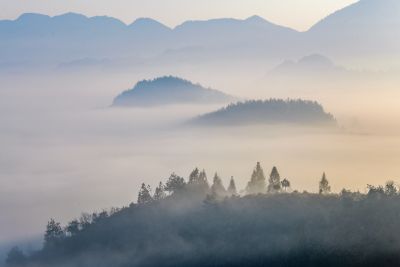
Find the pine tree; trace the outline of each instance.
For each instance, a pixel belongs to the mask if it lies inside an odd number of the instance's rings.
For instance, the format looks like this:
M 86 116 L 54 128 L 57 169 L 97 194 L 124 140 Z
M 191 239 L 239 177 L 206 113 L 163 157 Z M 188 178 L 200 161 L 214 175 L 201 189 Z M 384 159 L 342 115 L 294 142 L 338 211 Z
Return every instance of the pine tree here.
M 319 194 L 329 194 L 331 192 L 331 188 L 329 184 L 329 181 L 327 180 L 325 172 L 324 172 L 322 176 L 321 181 L 319 183 Z
M 266 179 L 262 168 L 259 161 L 257 164 L 254 170 L 253 171 L 251 178 L 246 188 L 247 194 L 254 194 L 265 193 L 265 186 L 266 188 L 265 181 Z
M 281 187 L 280 176 L 278 171 L 276 167 L 274 166 L 271 172 L 269 180 L 268 188 L 268 192 L 271 193 L 276 193 L 281 191 Z
M 191 173 L 189 176 L 189 182 L 187 183 L 192 184 L 197 184 L 199 180 L 199 175 L 200 173 L 198 168 L 195 168 Z
M 179 192 L 183 190 L 186 184 L 185 179 L 177 175 L 174 173 L 173 172 L 166 183 L 165 190 L 165 191 L 169 192 L 172 194 L 178 193 Z
M 151 189 L 149 185 L 146 186 L 144 183 L 142 183 L 141 188 L 138 194 L 138 204 L 143 204 L 151 202 L 153 199 L 151 195 Z
M 232 196 L 237 195 L 237 191 L 236 186 L 234 179 L 234 178 L 232 175 L 228 189 L 229 196 L 230 195 Z
M 212 193 L 218 196 L 222 196 L 226 195 L 226 190 L 224 186 L 223 185 L 222 179 L 219 177 L 217 173 L 215 173 L 213 180 L 213 185 L 211 187 Z
M 158 186 L 155 190 L 155 192 L 153 198 L 153 199 L 157 201 L 160 200 L 164 199 L 166 196 L 165 192 L 165 188 L 162 182 L 160 182 Z
M 200 193 L 207 193 L 209 189 L 209 186 L 206 173 L 205 170 L 199 171 L 197 167 L 196 169 L 192 171 L 189 177 L 189 183 L 188 183 L 191 189 Z
M 44 240 L 45 244 L 44 244 L 46 247 L 54 245 L 56 243 L 62 239 L 65 235 L 60 223 L 55 221 L 54 219 L 50 219 L 46 227 L 45 235 L 44 236 Z
M 200 172 L 198 180 L 198 184 L 202 186 L 206 189 L 210 188 L 209 187 L 207 176 L 205 171 L 204 169 Z

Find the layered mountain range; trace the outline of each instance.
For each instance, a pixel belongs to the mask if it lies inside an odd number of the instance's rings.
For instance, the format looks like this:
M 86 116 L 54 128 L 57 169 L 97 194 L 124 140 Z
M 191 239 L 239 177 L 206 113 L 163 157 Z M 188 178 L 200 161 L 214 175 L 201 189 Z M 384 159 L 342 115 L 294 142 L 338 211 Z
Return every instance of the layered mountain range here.
M 54 17 L 38 14 L 24 14 L 15 20 L 0 20 L 0 66 L 16 64 L 46 64 L 55 65 L 84 58 L 91 58 L 95 60 L 129 58 L 134 62 L 136 58 L 159 59 L 168 56 L 168 60 L 173 60 L 184 54 L 188 63 L 196 56 L 224 59 L 229 58 L 241 58 L 263 60 L 269 59 L 296 58 L 315 53 L 320 53 L 332 58 L 351 61 L 364 66 L 370 66 L 376 62 L 377 58 L 381 61 L 396 63 L 392 59 L 400 56 L 400 0 L 362 0 L 334 13 L 319 22 L 306 32 L 301 32 L 272 23 L 258 16 L 254 16 L 244 20 L 232 19 L 216 19 L 204 21 L 188 21 L 172 29 L 154 20 L 146 18 L 139 19 L 128 25 L 114 18 L 106 17 L 87 17 L 79 14 L 69 13 Z

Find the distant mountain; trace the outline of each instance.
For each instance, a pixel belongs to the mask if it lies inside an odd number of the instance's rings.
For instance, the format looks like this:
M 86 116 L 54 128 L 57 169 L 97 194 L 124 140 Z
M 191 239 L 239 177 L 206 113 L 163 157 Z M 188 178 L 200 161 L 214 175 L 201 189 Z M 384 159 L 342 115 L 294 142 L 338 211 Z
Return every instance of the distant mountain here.
M 400 1 L 396 0 L 362 0 L 328 16 L 312 27 L 306 34 L 310 48 L 332 56 L 349 57 L 375 57 L 375 55 L 400 55 Z
M 235 98 L 219 91 L 203 87 L 199 84 L 193 84 L 192 82 L 176 77 L 170 76 L 166 76 L 150 80 L 144 80 L 137 83 L 133 88 L 122 93 L 114 99 L 113 106 L 151 106 L 177 104 L 204 104 L 227 103 L 235 100 Z
M 275 61 L 285 58 L 296 58 L 303 55 L 320 53 L 341 61 L 354 63 L 358 66 L 375 68 L 397 66 L 400 58 L 400 0 L 362 0 L 330 15 L 305 32 L 298 32 L 292 29 L 274 24 L 258 16 L 254 16 L 243 20 L 235 19 L 215 19 L 203 21 L 187 21 L 172 29 L 150 18 L 141 18 L 129 25 L 111 17 L 87 17 L 79 14 L 69 13 L 53 17 L 37 14 L 23 14 L 17 20 L 0 20 L 0 66 L 17 64 L 30 65 L 47 63 L 56 66 L 63 62 L 69 62 L 89 58 L 97 60 L 120 58 L 127 58 L 150 61 L 155 64 L 160 62 L 182 64 L 195 63 L 201 60 L 206 62 L 215 61 L 225 63 L 235 59 L 254 61 Z
M 311 54 L 313 55 L 306 56 L 297 61 L 289 60 L 284 61 L 283 63 L 279 65 L 269 72 L 270 75 L 278 74 L 285 75 L 303 75 L 308 74 L 312 75 L 324 73 L 325 74 L 341 73 L 347 71 L 343 68 L 338 66 L 330 59 L 322 55 L 318 54 Z
M 195 125 L 226 125 L 230 126 L 239 125 L 264 124 L 289 123 L 304 125 L 324 124 L 329 125 L 335 124 L 335 118 L 330 114 L 325 112 L 322 106 L 316 102 L 301 100 L 287 100 L 272 99 L 263 101 L 262 100 L 241 102 L 235 104 L 231 104 L 224 108 L 198 117 L 190 121 L 190 124 Z

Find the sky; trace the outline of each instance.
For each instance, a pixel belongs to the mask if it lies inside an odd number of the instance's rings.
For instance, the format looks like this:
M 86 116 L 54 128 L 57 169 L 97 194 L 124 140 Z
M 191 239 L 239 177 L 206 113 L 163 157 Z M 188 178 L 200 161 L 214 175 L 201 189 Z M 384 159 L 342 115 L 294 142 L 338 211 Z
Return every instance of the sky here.
M 209 19 L 214 18 L 229 17 L 242 19 L 255 15 L 259 15 L 272 22 L 299 30 L 306 30 L 321 19 L 339 9 L 358 1 L 356 0 L 111 0 L 20 0 L 0 0 L 0 19 L 14 19 L 23 13 L 31 12 L 52 15 L 56 15 L 68 12 L 82 13 L 88 16 L 105 15 L 115 17 L 120 19 L 126 23 L 130 23 L 136 19 L 142 17 L 150 17 L 156 19 L 169 26 L 173 27 L 187 20 Z

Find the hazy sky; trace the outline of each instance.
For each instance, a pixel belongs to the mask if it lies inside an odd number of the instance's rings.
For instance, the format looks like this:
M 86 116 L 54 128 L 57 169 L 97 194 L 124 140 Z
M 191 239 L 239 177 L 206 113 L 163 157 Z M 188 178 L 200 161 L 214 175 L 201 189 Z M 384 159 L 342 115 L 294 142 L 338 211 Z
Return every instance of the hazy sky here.
M 85 14 L 89 16 L 102 15 L 106 15 L 116 17 L 127 23 L 131 23 L 135 19 L 139 17 L 152 17 L 170 26 L 174 26 L 188 19 L 205 19 L 223 17 L 245 18 L 257 14 L 273 22 L 301 30 L 305 30 L 322 18 L 338 9 L 342 8 L 357 1 L 358 0 L 111 0 L 4 0 L 0 0 L 0 19 L 13 19 L 17 17 L 22 13 L 31 12 L 43 13 L 51 15 L 55 15 L 67 12 L 76 12 Z

